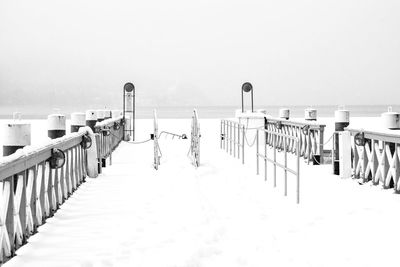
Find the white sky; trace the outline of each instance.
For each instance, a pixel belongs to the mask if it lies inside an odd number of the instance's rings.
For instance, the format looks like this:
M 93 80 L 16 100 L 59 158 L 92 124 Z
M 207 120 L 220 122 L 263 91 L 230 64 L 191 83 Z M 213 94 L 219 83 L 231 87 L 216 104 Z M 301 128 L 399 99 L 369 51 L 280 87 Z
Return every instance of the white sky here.
M 136 84 L 139 104 L 148 105 L 240 105 L 240 88 L 243 81 L 251 81 L 255 89 L 256 104 L 288 105 L 293 104 L 398 104 L 400 97 L 400 0 L 315 0 L 234 1 L 208 0 L 197 1 L 181 0 L 158 1 L 50 0 L 0 0 L 0 104 L 12 104 L 16 97 L 25 96 L 33 104 L 57 98 L 66 103 L 87 102 L 95 94 L 97 101 L 119 103 L 123 84 L 128 80 Z

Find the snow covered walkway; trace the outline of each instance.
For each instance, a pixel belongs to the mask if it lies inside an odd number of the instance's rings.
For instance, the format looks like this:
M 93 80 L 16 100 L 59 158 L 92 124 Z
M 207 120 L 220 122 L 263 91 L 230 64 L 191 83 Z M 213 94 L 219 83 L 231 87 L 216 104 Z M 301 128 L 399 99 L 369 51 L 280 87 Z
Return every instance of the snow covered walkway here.
M 294 200 L 295 192 L 289 188 L 289 198 L 282 197 L 281 185 L 274 189 L 270 179 L 265 183 L 263 175 L 255 176 L 255 154 L 248 151 L 245 166 L 218 148 L 219 120 L 203 120 L 202 125 L 201 167 L 194 169 L 186 155 L 189 147 L 189 140 L 161 139 L 160 144 L 163 155 L 159 171 L 152 169 L 152 142 L 139 145 L 122 143 L 113 156 L 113 165 L 103 169 L 103 174 L 98 179 L 90 179 L 79 188 L 46 224 L 42 226 L 5 266 L 188 266 L 387 266 L 398 266 L 397 262 L 400 218 L 399 213 L 399 196 L 370 185 L 359 186 L 354 180 L 341 180 L 336 176 L 330 175 L 330 166 L 301 166 L 301 204 L 297 205 Z M 190 120 L 160 120 L 160 129 L 189 133 Z M 151 121 L 143 121 L 141 126 L 146 134 L 151 131 Z M 138 140 L 147 138 L 144 134 Z

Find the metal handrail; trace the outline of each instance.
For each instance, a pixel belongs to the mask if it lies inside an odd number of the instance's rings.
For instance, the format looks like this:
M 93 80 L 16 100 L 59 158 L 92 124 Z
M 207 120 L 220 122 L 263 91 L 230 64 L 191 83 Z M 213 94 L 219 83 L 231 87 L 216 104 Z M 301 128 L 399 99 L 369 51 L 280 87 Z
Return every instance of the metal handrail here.
M 200 136 L 201 138 L 200 131 L 200 125 L 197 111 L 198 110 L 194 109 L 192 114 L 191 131 L 191 144 L 190 148 L 189 153 L 191 157 L 192 163 L 195 167 L 199 167 L 200 165 Z
M 296 189 L 296 200 L 299 205 L 300 199 L 300 139 L 294 136 L 289 135 L 265 129 L 257 129 L 256 137 L 256 141 L 257 175 L 259 175 L 259 158 L 264 159 L 264 172 L 265 180 L 267 180 L 267 162 L 273 163 L 274 170 L 274 187 L 276 187 L 276 167 L 281 167 L 284 171 L 284 195 L 287 196 L 287 171 L 295 175 L 297 184 Z M 268 135 L 273 136 L 273 142 L 272 146 L 273 150 L 273 157 L 272 159 L 268 157 L 267 148 L 267 143 L 263 143 L 264 149 L 264 154 L 260 153 L 259 148 L 259 134 L 260 132 L 267 136 Z M 287 143 L 289 139 L 295 143 L 296 151 L 296 168 L 295 170 L 288 167 L 287 162 Z M 279 163 L 277 160 L 276 153 L 278 148 L 277 143 L 279 137 L 283 139 L 284 147 L 283 145 L 284 159 L 284 163 Z
M 245 125 L 239 123 L 231 120 L 221 120 L 220 129 L 220 148 L 226 150 L 231 156 L 233 151 L 233 156 L 238 158 L 238 159 L 242 158 L 242 164 L 244 164 L 245 156 L 244 146 L 245 142 L 245 133 L 246 129 Z

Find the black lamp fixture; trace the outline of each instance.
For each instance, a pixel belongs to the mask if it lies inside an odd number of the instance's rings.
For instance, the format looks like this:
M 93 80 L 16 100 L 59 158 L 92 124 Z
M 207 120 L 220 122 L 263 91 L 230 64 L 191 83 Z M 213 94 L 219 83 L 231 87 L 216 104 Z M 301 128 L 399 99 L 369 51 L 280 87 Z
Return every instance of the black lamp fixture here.
M 249 82 L 245 82 L 242 86 L 241 94 L 242 104 L 242 114 L 244 111 L 244 105 L 243 92 L 251 92 L 251 108 L 252 112 L 254 112 L 253 103 L 253 87 L 251 83 Z

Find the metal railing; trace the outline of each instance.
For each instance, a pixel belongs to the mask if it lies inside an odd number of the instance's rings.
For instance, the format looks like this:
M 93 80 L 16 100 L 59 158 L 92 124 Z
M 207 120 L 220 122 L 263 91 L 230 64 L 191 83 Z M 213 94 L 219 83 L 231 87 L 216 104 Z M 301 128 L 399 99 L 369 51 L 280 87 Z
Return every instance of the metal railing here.
M 385 189 L 392 188 L 397 192 L 400 192 L 400 185 L 399 181 L 400 175 L 400 135 L 396 134 L 377 132 L 346 128 L 345 130 L 349 131 L 352 137 L 352 171 L 355 179 L 361 179 L 365 182 L 372 180 L 373 184 L 377 185 L 381 184 Z
M 192 163 L 195 167 L 199 167 L 200 165 L 200 136 L 201 138 L 200 131 L 200 127 L 197 110 L 195 108 L 193 111 L 191 125 L 191 144 L 189 152 L 190 158 L 191 156 Z
M 220 129 L 220 148 L 224 150 L 231 155 L 233 154 L 234 158 L 242 159 L 242 164 L 244 164 L 245 157 L 244 152 L 245 136 L 246 128 L 243 124 L 230 120 L 221 120 Z
M 273 164 L 273 171 L 274 187 L 276 187 L 277 181 L 276 174 L 277 166 L 284 170 L 284 195 L 287 196 L 287 177 L 289 172 L 296 176 L 296 200 L 298 204 L 300 201 L 300 146 L 300 140 L 299 138 L 285 133 L 281 133 L 274 131 L 263 129 L 257 129 L 256 137 L 256 141 L 257 175 L 259 175 L 259 158 L 264 159 L 264 172 L 265 180 L 267 180 L 267 163 L 269 162 Z M 292 169 L 288 167 L 288 160 L 287 156 L 288 152 L 293 152 L 288 150 L 290 144 L 295 147 L 296 163 L 296 168 Z M 264 143 L 264 153 L 260 153 L 259 148 L 259 138 L 260 132 L 270 139 L 270 143 Z M 283 163 L 278 162 L 277 157 L 277 151 L 282 151 L 283 149 L 284 157 Z M 273 158 L 268 157 L 268 145 L 271 145 L 273 152 Z
M 124 131 L 124 127 L 125 122 L 121 116 L 117 118 L 113 118 L 105 120 L 101 122 L 98 122 L 95 126 L 96 139 L 98 160 L 99 160 L 99 169 L 101 173 L 101 167 L 106 167 L 106 159 L 109 158 L 110 164 L 111 166 L 112 162 L 112 153 L 119 144 L 123 139 Z
M 325 125 L 314 122 L 297 122 L 274 118 L 266 118 L 266 129 L 269 131 L 282 134 L 289 136 L 298 138 L 299 142 L 299 146 L 300 156 L 307 160 L 307 162 L 313 161 L 320 165 L 324 163 L 323 155 L 324 151 L 324 133 Z M 284 145 L 284 136 L 279 136 L 277 142 L 276 147 L 282 150 L 285 148 L 289 152 L 296 154 L 297 152 L 297 147 L 295 144 L 294 139 L 291 139 Z M 269 146 L 273 146 L 273 135 L 267 135 L 266 139 Z
M 154 110 L 153 113 L 153 124 L 154 126 L 153 141 L 154 147 L 153 145 L 154 153 L 154 159 L 153 166 L 157 171 L 160 164 L 160 158 L 161 158 L 158 140 L 159 137 L 158 132 L 158 119 L 156 110 Z

